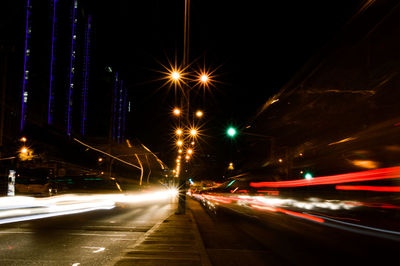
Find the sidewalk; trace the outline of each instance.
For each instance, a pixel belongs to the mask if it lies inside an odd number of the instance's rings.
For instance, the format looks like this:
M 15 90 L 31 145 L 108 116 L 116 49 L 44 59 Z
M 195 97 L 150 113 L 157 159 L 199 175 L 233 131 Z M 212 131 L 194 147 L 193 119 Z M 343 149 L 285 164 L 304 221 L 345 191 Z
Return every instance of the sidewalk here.
M 155 225 L 148 231 L 137 241 L 133 245 L 129 246 L 122 252 L 122 256 L 111 265 L 119 266 L 136 265 L 164 265 L 173 266 L 178 265 L 203 266 L 207 266 L 211 265 L 203 244 L 200 234 L 191 210 L 187 207 L 185 215 L 179 215 L 173 214 L 166 219 Z

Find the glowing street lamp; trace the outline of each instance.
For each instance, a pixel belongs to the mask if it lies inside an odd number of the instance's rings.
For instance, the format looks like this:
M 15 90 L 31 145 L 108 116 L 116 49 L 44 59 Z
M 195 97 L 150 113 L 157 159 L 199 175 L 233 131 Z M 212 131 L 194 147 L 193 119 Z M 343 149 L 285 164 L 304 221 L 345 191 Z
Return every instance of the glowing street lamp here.
M 236 136 L 237 132 L 237 130 L 233 127 L 229 127 L 226 132 L 228 136 L 232 138 Z
M 183 145 L 183 141 L 182 140 L 178 140 L 176 144 L 177 144 L 177 146 L 181 147 Z
M 187 152 L 188 155 L 192 155 L 193 153 L 193 149 L 188 149 Z
M 178 128 L 176 131 L 176 134 L 179 136 L 181 136 L 183 133 L 182 129 Z
M 175 70 L 173 71 L 172 71 L 170 75 L 170 79 L 174 81 L 174 82 L 178 82 L 181 78 L 181 73 L 179 71 Z
M 26 155 L 28 152 L 28 148 L 24 147 L 22 147 L 20 151 L 21 154 Z
M 200 110 L 199 109 L 196 113 L 196 115 L 198 118 L 202 117 L 204 113 Z
M 179 108 L 175 108 L 173 109 L 173 113 L 175 116 L 179 116 L 181 114 L 181 110 Z
M 190 131 L 190 135 L 193 137 L 195 137 L 197 134 L 198 133 L 196 129 L 191 129 Z
M 200 81 L 203 83 L 207 83 L 209 80 L 209 76 L 206 74 L 202 74 L 200 77 Z
M 25 161 L 25 160 L 29 160 L 33 159 L 33 151 L 30 149 L 24 146 L 25 147 L 22 147 L 19 151 L 19 155 L 18 155 L 20 159 L 20 160 Z
M 306 180 L 311 180 L 313 177 L 314 176 L 310 173 L 306 173 L 304 177 Z

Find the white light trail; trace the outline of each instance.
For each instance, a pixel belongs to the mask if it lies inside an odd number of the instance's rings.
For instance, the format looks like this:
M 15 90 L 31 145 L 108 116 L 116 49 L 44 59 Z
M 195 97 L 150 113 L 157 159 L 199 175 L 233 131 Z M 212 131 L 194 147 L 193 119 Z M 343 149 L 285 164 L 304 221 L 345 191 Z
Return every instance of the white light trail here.
M 0 197 L 0 224 L 10 223 L 57 216 L 74 214 L 98 210 L 106 210 L 114 208 L 119 203 L 128 203 L 132 204 L 170 199 L 177 196 L 178 193 L 176 189 L 165 190 L 145 193 L 129 194 L 68 194 L 45 198 L 23 197 L 19 196 L 11 197 Z

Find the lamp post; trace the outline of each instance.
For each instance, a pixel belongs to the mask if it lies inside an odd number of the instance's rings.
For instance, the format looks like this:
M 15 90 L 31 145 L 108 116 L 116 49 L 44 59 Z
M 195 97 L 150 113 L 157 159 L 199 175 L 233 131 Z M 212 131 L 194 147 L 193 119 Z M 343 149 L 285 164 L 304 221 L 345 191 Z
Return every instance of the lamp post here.
M 188 179 L 189 161 L 193 154 L 193 147 L 195 143 L 193 140 L 198 137 L 199 132 L 194 125 L 194 121 L 195 117 L 200 118 L 204 116 L 203 111 L 199 110 L 196 111 L 193 117 L 192 125 L 190 127 L 190 95 L 191 87 L 189 84 L 190 81 L 195 81 L 197 85 L 207 88 L 211 80 L 210 75 L 207 71 L 197 71 L 195 75 L 189 75 L 188 73 L 184 73 L 189 67 L 189 52 L 190 30 L 190 0 L 185 0 L 184 29 L 183 55 L 182 66 L 180 67 L 175 66 L 170 69 L 167 69 L 169 74 L 169 83 L 175 86 L 175 90 L 179 86 L 181 90 L 180 101 L 181 107 L 185 109 L 185 120 L 186 128 L 189 128 L 189 133 L 186 139 L 191 139 L 190 145 L 185 145 L 183 141 L 181 145 L 178 145 L 178 154 L 182 154 L 186 150 L 185 160 L 181 160 L 177 163 L 176 176 L 179 177 L 179 201 L 177 214 L 184 214 L 186 207 L 186 182 Z M 180 120 L 181 114 L 181 109 L 176 107 L 173 112 Z M 183 137 L 185 132 L 177 129 L 176 132 L 178 137 L 178 141 Z M 186 78 L 191 76 L 195 78 L 190 79 Z M 179 126 L 181 126 L 181 122 L 179 119 Z
M 189 177 L 189 167 L 192 156 L 193 158 L 195 141 L 199 135 L 199 129 L 195 124 L 195 119 L 202 119 L 204 116 L 204 112 L 198 109 L 194 112 L 191 111 L 190 92 L 195 85 L 200 85 L 206 87 L 210 80 L 210 75 L 205 72 L 196 72 L 192 74 L 182 71 L 177 67 L 167 71 L 169 72 L 168 78 L 170 83 L 177 87 L 179 86 L 182 92 L 180 96 L 181 108 L 175 107 L 172 112 L 175 117 L 178 118 L 179 123 L 179 127 L 174 130 L 176 138 L 175 142 L 178 149 L 178 156 L 183 153 L 184 157 L 181 159 L 177 160 L 177 165 L 175 171 L 175 176 L 179 178 L 179 198 L 177 214 L 184 214 L 186 207 L 186 184 Z M 194 86 L 192 87 L 193 82 L 195 82 Z

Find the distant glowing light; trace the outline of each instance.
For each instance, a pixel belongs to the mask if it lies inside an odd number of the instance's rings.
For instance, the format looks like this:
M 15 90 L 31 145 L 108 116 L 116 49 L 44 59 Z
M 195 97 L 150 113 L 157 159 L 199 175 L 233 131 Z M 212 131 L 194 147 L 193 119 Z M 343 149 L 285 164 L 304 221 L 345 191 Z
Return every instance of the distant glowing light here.
M 233 137 L 237 134 L 237 130 L 235 128 L 231 127 L 229 127 L 227 131 L 227 133 L 229 137 Z
M 191 137 L 192 136 L 196 136 L 198 132 L 197 131 L 196 129 L 191 129 L 190 132 Z
M 193 154 L 193 149 L 188 149 L 187 152 L 189 155 Z
M 178 136 L 182 135 L 183 132 L 182 129 L 178 129 L 177 128 L 176 133 Z
M 178 146 L 182 146 L 183 145 L 183 141 L 182 140 L 178 140 L 177 143 Z
M 181 113 L 180 109 L 178 108 L 174 108 L 173 113 L 174 115 L 179 116 Z
M 20 152 L 23 154 L 27 154 L 28 150 L 26 147 L 22 147 L 24 148 L 21 148 Z
M 202 74 L 200 77 L 200 81 L 203 83 L 207 83 L 209 79 L 208 75 L 206 74 Z
M 200 110 L 199 109 L 196 113 L 196 116 L 200 118 L 201 117 L 203 116 L 203 112 Z
M 355 160 L 351 161 L 353 165 L 364 168 L 369 169 L 373 169 L 378 168 L 379 164 L 377 162 L 369 160 Z
M 311 180 L 313 177 L 311 173 L 306 173 L 304 177 L 305 177 L 306 180 Z
M 180 80 L 181 76 L 181 73 L 176 70 L 174 71 L 172 71 L 171 75 L 171 79 L 175 81 L 176 81 Z

